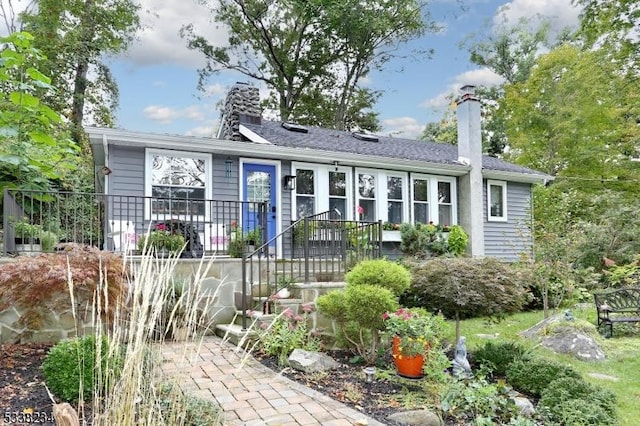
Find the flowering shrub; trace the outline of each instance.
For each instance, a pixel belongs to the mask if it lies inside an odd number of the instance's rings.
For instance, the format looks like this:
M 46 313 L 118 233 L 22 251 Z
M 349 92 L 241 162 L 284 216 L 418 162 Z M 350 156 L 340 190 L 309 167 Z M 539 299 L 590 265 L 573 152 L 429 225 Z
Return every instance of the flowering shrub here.
M 388 222 L 384 222 L 382 226 L 382 229 L 387 231 L 400 230 L 400 224 L 396 223 Z
M 411 309 L 405 308 L 401 308 L 392 313 L 386 312 L 383 316 L 385 327 L 385 331 L 390 337 L 400 337 L 400 348 L 401 355 L 408 356 L 425 355 L 430 348 L 438 344 L 443 334 L 443 329 L 444 321 L 442 317 L 429 314 L 425 310 L 417 308 Z
M 307 315 L 313 311 L 313 305 L 307 304 L 302 305 L 303 315 L 295 314 L 294 311 L 288 308 L 276 317 L 271 324 L 261 323 L 260 327 L 263 331 L 259 334 L 259 344 L 263 352 L 269 355 L 278 357 L 279 364 L 283 366 L 287 364 L 288 357 L 294 349 L 302 349 L 312 351 L 316 351 L 320 348 L 320 343 L 318 338 L 308 331 Z

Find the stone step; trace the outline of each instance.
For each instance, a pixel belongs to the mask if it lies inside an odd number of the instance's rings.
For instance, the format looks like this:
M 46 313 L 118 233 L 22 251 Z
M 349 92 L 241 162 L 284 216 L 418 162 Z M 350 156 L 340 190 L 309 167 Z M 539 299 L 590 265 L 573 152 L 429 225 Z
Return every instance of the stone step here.
M 249 328 L 244 330 L 241 325 L 235 324 L 218 324 L 215 328 L 215 334 L 220 337 L 227 339 L 231 343 L 237 346 L 242 341 L 253 340 L 256 336 L 256 331 Z M 246 325 L 250 327 L 251 322 Z

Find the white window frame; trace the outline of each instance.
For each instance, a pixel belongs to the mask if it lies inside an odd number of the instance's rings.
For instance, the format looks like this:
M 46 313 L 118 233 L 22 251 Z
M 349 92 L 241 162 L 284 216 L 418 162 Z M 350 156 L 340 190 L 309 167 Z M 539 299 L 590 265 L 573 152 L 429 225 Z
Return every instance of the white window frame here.
M 145 151 L 145 196 L 147 201 L 145 203 L 145 220 L 159 220 L 168 218 L 182 220 L 187 220 L 194 218 L 200 221 L 208 221 L 210 217 L 210 207 L 206 200 L 211 200 L 212 196 L 212 159 L 210 154 L 201 153 L 186 151 L 170 150 L 147 148 Z M 205 164 L 205 215 L 195 215 L 197 216 L 172 214 L 173 215 L 157 214 L 153 213 L 151 207 L 151 201 L 153 181 L 152 182 L 153 168 L 153 157 L 157 155 L 179 157 L 184 157 L 204 160 Z
M 487 184 L 486 188 L 487 192 L 487 220 L 491 222 L 508 222 L 507 208 L 508 204 L 507 199 L 507 181 L 487 180 Z M 500 187 L 502 192 L 502 210 L 503 214 L 500 216 L 496 216 L 492 215 L 491 208 L 492 204 L 491 191 L 491 186 Z
M 457 181 L 455 177 L 451 177 L 435 175 L 421 174 L 411 174 L 411 178 L 409 183 L 410 191 L 410 195 L 409 199 L 410 203 L 411 223 L 415 225 L 414 208 L 414 180 L 426 180 L 428 183 L 428 195 L 429 218 L 434 224 L 443 225 L 440 221 L 439 214 L 439 207 L 441 204 L 438 199 L 438 182 L 445 182 L 450 183 L 451 192 L 452 222 L 445 225 L 456 225 L 458 220 L 457 207 Z
M 345 173 L 346 179 L 346 207 L 347 211 L 342 213 L 341 219 L 346 220 L 351 220 L 353 212 L 352 173 L 352 169 L 349 167 L 312 163 L 292 162 L 292 174 L 295 175 L 298 169 L 313 170 L 314 174 L 314 192 L 315 196 L 314 209 L 316 213 L 324 212 L 329 210 L 329 172 L 340 172 Z M 297 195 L 295 191 L 291 191 L 291 210 L 292 220 L 300 219 L 297 216 Z
M 402 196 L 403 205 L 402 214 L 402 223 L 410 221 L 409 207 L 410 203 L 409 196 L 409 187 L 410 181 L 407 173 L 388 170 L 380 170 L 361 168 L 356 168 L 353 189 L 356 201 L 356 206 L 360 205 L 359 200 L 360 200 L 358 184 L 359 178 L 359 174 L 370 174 L 375 176 L 376 182 L 375 214 L 376 220 L 380 220 L 383 222 L 388 222 L 388 185 L 387 177 L 398 177 L 403 179 Z M 357 213 L 354 208 L 354 216 L 357 220 Z

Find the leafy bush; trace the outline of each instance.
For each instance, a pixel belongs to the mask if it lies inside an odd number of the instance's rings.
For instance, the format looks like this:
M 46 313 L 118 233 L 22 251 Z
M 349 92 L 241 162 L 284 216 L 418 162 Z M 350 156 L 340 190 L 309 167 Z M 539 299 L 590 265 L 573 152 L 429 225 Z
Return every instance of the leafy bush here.
M 184 426 L 206 426 L 223 424 L 223 413 L 219 406 L 215 404 L 212 400 L 198 398 L 182 391 L 178 386 L 171 383 L 164 383 L 159 387 L 158 394 L 158 404 L 164 420 L 168 424 L 180 424 Z
M 514 361 L 508 366 L 506 375 L 508 383 L 520 391 L 534 397 L 539 397 L 548 385 L 553 381 L 559 378 L 564 377 L 579 379 L 581 378 L 580 374 L 571 367 L 540 358 L 533 358 L 529 359 L 523 359 Z
M 54 252 L 55 246 L 59 243 L 59 239 L 56 233 L 49 231 L 44 231 L 40 233 L 40 240 L 42 251 L 46 253 Z
M 76 402 L 82 394 L 83 400 L 91 400 L 93 393 L 109 389 L 116 381 L 122 368 L 122 359 L 120 354 L 115 354 L 109 350 L 109 342 L 105 336 L 98 344 L 94 335 L 78 338 L 64 340 L 52 347 L 44 360 L 42 368 L 46 384 L 53 394 L 65 401 Z M 100 353 L 97 360 L 97 349 L 100 345 Z M 98 358 L 100 365 L 96 365 Z
M 539 405 L 550 422 L 569 426 L 594 425 L 610 425 L 616 423 L 616 399 L 614 394 L 597 386 L 592 385 L 580 378 L 568 377 L 563 377 L 551 382 L 542 393 Z
M 321 296 L 317 299 L 316 303 L 319 311 L 329 318 L 335 321 L 340 330 L 342 336 L 359 355 L 369 364 L 374 364 L 378 355 L 377 349 L 379 344 L 379 333 L 384 327 L 383 314 L 388 311 L 395 311 L 398 307 L 397 296 L 393 294 L 391 290 L 374 285 L 355 285 L 348 283 L 344 291 L 337 290 Z
M 472 359 L 474 363 L 484 368 L 488 368 L 490 371 L 499 376 L 504 377 L 510 364 L 515 361 L 529 358 L 528 349 L 521 345 L 514 342 L 495 342 L 487 341 L 485 345 L 475 350 L 472 354 Z
M 350 271 L 345 275 L 345 281 L 350 285 L 356 286 L 359 285 L 374 285 L 391 290 L 395 295 L 399 295 L 409 287 L 411 279 L 411 274 L 407 269 L 397 263 L 382 259 L 375 259 L 373 260 L 365 260 L 359 263 Z
M 269 355 L 278 357 L 279 364 L 283 366 L 287 364 L 288 357 L 294 349 L 301 349 L 315 351 L 319 349 L 320 343 L 318 339 L 310 334 L 308 327 L 307 315 L 297 315 L 290 309 L 286 309 L 274 319 L 270 325 L 264 325 L 263 331 L 259 335 L 259 344 L 263 352 Z
M 447 424 L 451 423 L 460 424 L 508 424 L 513 419 L 518 418 L 518 409 L 508 393 L 508 389 L 504 385 L 488 383 L 485 379 L 466 381 L 455 381 L 445 388 L 441 395 L 441 408 Z M 482 423 L 487 421 L 492 419 L 492 423 Z
M 424 224 L 418 223 L 415 226 L 409 223 L 404 223 L 400 226 L 401 236 L 401 243 L 400 248 L 405 256 L 414 256 L 420 258 L 426 258 L 435 255 L 440 255 L 445 254 L 448 250 L 448 245 L 446 240 L 442 234 L 442 227 L 432 224 Z
M 447 242 L 448 247 L 447 251 L 455 256 L 460 256 L 464 254 L 466 250 L 469 241 L 469 237 L 462 227 L 458 225 L 451 226 L 449 236 Z

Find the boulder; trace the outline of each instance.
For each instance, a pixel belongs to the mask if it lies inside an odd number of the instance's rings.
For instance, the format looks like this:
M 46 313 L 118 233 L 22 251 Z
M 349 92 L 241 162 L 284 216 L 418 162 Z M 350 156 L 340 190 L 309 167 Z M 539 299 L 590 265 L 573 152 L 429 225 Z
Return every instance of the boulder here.
M 325 371 L 337 368 L 340 364 L 332 358 L 326 354 L 321 352 L 308 351 L 300 349 L 295 349 L 288 358 L 289 365 L 295 369 L 307 373 L 311 373 Z
M 419 410 L 412 410 L 395 413 L 387 417 L 388 420 L 398 424 L 414 426 L 441 426 L 443 423 L 439 416 L 430 410 L 424 409 Z
M 578 359 L 584 361 L 601 361 L 605 359 L 604 353 L 594 338 L 577 330 L 562 327 L 562 329 L 557 329 L 555 334 L 542 339 L 542 345 L 547 348 L 555 352 L 568 354 L 572 355 Z

